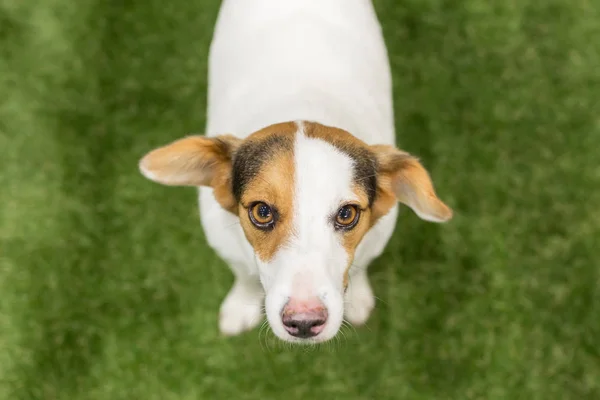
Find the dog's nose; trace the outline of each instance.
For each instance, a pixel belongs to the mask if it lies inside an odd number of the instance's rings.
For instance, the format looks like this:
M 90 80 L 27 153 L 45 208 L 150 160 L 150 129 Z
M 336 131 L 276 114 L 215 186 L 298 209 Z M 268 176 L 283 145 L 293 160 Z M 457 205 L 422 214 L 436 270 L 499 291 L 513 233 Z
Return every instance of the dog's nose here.
M 282 322 L 287 332 L 294 337 L 303 338 L 308 338 L 316 336 L 324 329 L 328 315 L 326 309 L 318 299 L 314 299 L 307 301 L 300 301 L 290 300 L 284 308 L 282 315 Z

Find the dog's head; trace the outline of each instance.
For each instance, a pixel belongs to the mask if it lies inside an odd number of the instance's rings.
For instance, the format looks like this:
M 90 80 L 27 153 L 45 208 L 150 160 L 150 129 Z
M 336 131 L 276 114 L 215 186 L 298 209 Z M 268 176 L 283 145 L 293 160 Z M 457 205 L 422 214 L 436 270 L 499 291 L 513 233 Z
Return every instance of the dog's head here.
M 228 135 L 213 137 L 191 136 L 152 151 L 140 161 L 140 169 L 147 178 L 166 185 L 209 186 L 213 188 L 215 198 L 225 210 L 238 216 L 246 237 L 254 249 L 261 280 L 266 294 L 265 305 L 268 321 L 275 334 L 283 340 L 294 342 L 317 342 L 329 340 L 338 332 L 343 320 L 344 303 L 343 298 L 356 248 L 370 228 L 399 201 L 409 207 L 423 220 L 442 223 L 452 218 L 452 211 L 437 197 L 428 173 L 416 158 L 390 145 L 368 145 L 344 130 L 309 122 L 290 122 L 273 125 L 254 133 L 244 140 Z

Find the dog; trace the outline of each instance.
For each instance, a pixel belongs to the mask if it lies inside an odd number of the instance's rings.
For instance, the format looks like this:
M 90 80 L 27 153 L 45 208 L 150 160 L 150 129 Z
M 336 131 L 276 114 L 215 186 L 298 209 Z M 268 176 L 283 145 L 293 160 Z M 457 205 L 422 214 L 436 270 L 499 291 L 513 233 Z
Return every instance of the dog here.
M 371 0 L 225 0 L 221 4 L 209 52 L 206 135 L 188 135 L 151 150 L 139 160 L 139 169 L 145 178 L 164 185 L 198 187 L 200 220 L 208 243 L 233 271 L 235 282 L 220 307 L 219 328 L 223 335 L 236 335 L 253 328 L 262 321 L 263 305 L 270 329 L 283 341 L 295 343 L 320 343 L 334 338 L 345 319 L 356 327 L 367 322 L 375 303 L 366 269 L 383 251 L 395 228 L 400 204 L 405 205 L 425 221 L 440 223 L 452 219 L 452 211 L 437 195 L 429 173 L 416 157 L 396 147 L 391 72 L 382 30 Z

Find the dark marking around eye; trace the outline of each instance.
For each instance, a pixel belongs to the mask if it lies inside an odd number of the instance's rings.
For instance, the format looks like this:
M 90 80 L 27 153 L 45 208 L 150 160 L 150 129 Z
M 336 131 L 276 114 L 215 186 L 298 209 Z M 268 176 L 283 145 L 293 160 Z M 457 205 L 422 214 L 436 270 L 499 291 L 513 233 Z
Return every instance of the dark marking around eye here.
M 261 140 L 248 141 L 241 145 L 234 157 L 233 167 L 232 186 L 233 195 L 238 203 L 240 201 L 243 191 L 250 181 L 258 175 L 263 164 L 268 161 L 271 157 L 279 152 L 290 151 L 293 149 L 293 136 L 284 134 L 273 134 Z

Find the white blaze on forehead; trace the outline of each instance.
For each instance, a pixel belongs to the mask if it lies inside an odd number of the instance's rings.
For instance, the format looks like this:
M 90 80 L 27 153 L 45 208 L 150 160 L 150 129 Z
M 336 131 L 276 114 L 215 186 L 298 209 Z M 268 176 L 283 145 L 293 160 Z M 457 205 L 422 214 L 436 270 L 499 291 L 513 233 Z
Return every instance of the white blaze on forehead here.
M 321 139 L 306 137 L 303 131 L 303 124 L 299 122 L 295 141 L 294 152 L 295 175 L 294 214 L 293 230 L 300 245 L 309 247 L 307 250 L 314 250 L 310 247 L 319 247 L 329 244 L 332 240 L 339 242 L 333 228 L 332 218 L 343 203 L 358 199 L 352 189 L 353 183 L 353 160 L 329 143 Z
M 292 299 L 299 301 L 318 298 L 326 308 L 329 316 L 325 328 L 317 338 L 329 339 L 338 331 L 343 319 L 343 298 L 342 294 L 344 277 L 350 258 L 342 242 L 342 235 L 335 231 L 333 220 L 340 206 L 347 202 L 359 200 L 353 190 L 353 179 L 354 163 L 351 158 L 323 139 L 307 137 L 304 133 L 302 124 L 298 123 L 298 130 L 295 136 L 294 151 L 294 174 L 291 231 L 290 239 L 277 253 L 269 263 L 258 263 L 266 293 L 265 306 L 267 317 L 274 331 L 280 337 L 290 337 L 281 323 L 281 313 L 286 303 Z

